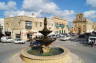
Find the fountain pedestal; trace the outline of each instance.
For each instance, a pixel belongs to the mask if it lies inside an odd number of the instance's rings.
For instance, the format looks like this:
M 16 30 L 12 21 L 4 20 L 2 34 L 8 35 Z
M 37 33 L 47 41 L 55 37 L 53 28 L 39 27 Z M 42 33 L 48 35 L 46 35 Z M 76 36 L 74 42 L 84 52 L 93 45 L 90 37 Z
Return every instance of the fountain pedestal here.
M 47 47 L 43 46 L 42 51 L 43 49 L 43 53 L 48 53 L 50 51 L 50 47 Z

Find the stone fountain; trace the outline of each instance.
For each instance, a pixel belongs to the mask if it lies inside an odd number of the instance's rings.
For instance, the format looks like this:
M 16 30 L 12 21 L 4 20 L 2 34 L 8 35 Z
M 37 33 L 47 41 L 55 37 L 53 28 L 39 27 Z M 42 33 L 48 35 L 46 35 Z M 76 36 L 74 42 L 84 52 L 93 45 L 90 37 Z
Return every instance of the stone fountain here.
M 46 53 L 49 52 L 50 48 L 49 47 L 50 44 L 56 40 L 54 37 L 54 39 L 47 36 L 47 35 L 51 33 L 53 31 L 48 30 L 47 27 L 47 18 L 44 18 L 44 29 L 42 31 L 38 31 L 42 34 L 43 34 L 43 37 L 40 39 L 36 39 L 36 41 L 40 42 L 40 46 L 42 49 L 41 48 L 42 52 L 42 53 Z
M 74 57 L 70 54 L 71 52 L 67 49 L 63 47 L 51 47 L 53 46 L 49 47 L 49 44 L 50 46 L 53 41 L 54 43 L 56 39 L 51 38 L 50 39 L 47 35 L 51 33 L 53 31 L 48 30 L 47 27 L 47 18 L 44 18 L 44 29 L 41 31 L 39 31 L 42 35 L 43 33 L 43 37 L 40 39 L 36 39 L 36 41 L 34 41 L 39 43 L 39 45 L 35 46 L 33 46 L 26 48 L 22 50 L 20 56 L 24 63 L 72 63 L 72 59 Z M 78 61 L 78 62 L 75 63 L 82 63 Z

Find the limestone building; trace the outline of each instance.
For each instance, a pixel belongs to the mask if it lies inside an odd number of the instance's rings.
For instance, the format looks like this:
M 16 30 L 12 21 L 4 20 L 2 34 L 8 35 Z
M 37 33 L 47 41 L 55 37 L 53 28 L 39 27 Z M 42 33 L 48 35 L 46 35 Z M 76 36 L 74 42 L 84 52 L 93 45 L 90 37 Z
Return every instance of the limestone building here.
M 72 27 L 68 30 L 71 32 L 68 33 L 76 33 L 75 27 Z
M 0 28 L 2 28 L 2 32 L 4 35 L 4 19 L 2 18 L 0 18 Z
M 55 25 L 55 32 L 56 34 L 60 34 L 69 33 L 68 26 L 68 22 L 64 19 L 60 18 L 56 16 L 51 19 L 54 21 Z
M 94 31 L 96 32 L 96 22 L 93 22 L 93 26 L 92 26 Z
M 93 22 L 84 17 L 83 14 L 79 13 L 81 14 L 77 14 L 75 20 L 73 21 L 74 27 L 74 33 L 81 34 L 94 31 L 93 28 Z
M 17 17 L 13 17 L 5 18 L 4 20 L 5 34 L 10 35 L 13 39 L 20 38 L 23 40 L 27 40 L 29 37 L 29 36 L 33 37 L 31 36 L 34 35 L 38 34 L 38 31 L 42 30 L 44 26 L 43 24 L 44 20 L 44 18 L 31 17 L 25 16 L 15 16 Z M 54 33 L 68 33 L 67 25 L 67 21 L 66 21 L 62 19 L 56 18 L 49 18 L 51 19 L 48 18 L 47 20 L 48 24 L 48 26 L 47 24 L 48 29 L 52 30 Z M 58 24 L 58 28 L 57 26 Z

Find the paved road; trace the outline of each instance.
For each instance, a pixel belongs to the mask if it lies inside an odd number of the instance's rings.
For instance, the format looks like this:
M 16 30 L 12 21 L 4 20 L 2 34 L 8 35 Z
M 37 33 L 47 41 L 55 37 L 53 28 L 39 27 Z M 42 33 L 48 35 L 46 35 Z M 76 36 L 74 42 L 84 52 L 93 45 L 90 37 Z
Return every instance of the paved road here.
M 85 62 L 86 63 L 96 63 L 96 47 L 92 47 L 94 48 L 80 44 L 80 42 L 84 42 L 84 40 L 78 41 L 79 40 L 75 40 L 71 41 L 73 40 L 69 41 L 62 41 L 56 40 L 56 42 L 55 42 L 51 45 L 58 46 L 63 46 L 69 48 L 71 52 L 72 52 L 80 56 Z M 5 60 L 9 58 L 19 51 L 23 48 L 28 46 L 30 44 L 26 43 L 28 44 L 19 44 L 5 43 L 0 43 L 0 63 L 5 63 Z
M 69 50 L 70 48 L 70 51 L 78 55 L 80 56 L 78 57 L 81 57 L 85 62 L 86 63 L 96 63 L 96 47 L 84 46 L 86 45 L 80 43 L 85 41 L 83 40 L 81 40 L 77 41 L 79 40 L 71 41 L 59 41 L 57 40 L 54 44 L 57 46 L 63 46 L 68 48 Z
M 14 55 L 23 48 L 29 45 L 27 44 L 19 44 L 7 43 L 0 43 L 0 63 L 7 63 L 7 59 Z

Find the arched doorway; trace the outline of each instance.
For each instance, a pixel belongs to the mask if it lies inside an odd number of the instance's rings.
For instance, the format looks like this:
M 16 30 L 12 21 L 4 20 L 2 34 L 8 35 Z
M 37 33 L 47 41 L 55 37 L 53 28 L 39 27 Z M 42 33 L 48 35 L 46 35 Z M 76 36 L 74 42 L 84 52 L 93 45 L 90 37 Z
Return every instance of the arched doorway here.
M 7 31 L 5 31 L 5 35 L 7 36 L 11 36 L 11 32 Z
M 78 28 L 78 35 L 82 34 L 81 33 L 81 28 Z
M 33 32 L 28 32 L 27 35 L 28 42 L 29 41 L 33 40 L 32 39 Z
M 32 33 L 27 33 L 27 39 L 33 38 L 32 37 Z
M 5 31 L 5 36 L 8 36 L 6 37 L 11 38 L 11 32 L 7 31 Z

